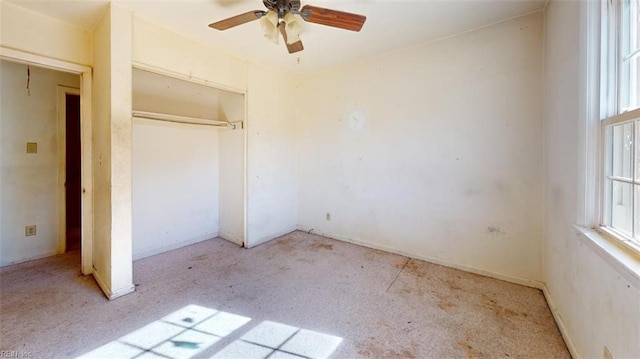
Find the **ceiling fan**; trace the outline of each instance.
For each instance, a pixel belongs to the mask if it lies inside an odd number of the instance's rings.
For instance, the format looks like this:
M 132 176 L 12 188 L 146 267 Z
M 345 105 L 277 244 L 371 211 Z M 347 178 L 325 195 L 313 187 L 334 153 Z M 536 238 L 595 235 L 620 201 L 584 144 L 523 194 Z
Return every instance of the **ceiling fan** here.
M 296 15 L 308 22 L 359 32 L 366 20 L 366 16 L 308 5 L 301 7 L 300 0 L 263 0 L 263 4 L 269 11 L 254 10 L 212 23 L 208 27 L 223 31 L 236 26 L 260 19 L 266 37 L 277 43 L 281 34 L 290 54 L 304 50 L 302 42 L 299 37 L 301 27 Z

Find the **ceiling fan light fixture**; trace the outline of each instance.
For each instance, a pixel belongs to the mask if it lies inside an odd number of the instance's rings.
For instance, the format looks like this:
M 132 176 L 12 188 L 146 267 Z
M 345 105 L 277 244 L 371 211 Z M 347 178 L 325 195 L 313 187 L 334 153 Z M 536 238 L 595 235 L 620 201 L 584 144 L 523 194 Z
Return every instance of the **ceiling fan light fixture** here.
M 254 10 L 243 13 L 209 24 L 211 28 L 221 31 L 227 30 L 246 23 L 260 19 L 261 26 L 265 36 L 275 44 L 279 44 L 279 37 L 282 36 L 286 44 L 287 51 L 292 54 L 305 50 L 299 35 L 301 34 L 303 21 L 353 31 L 360 31 L 366 20 L 366 16 L 330 9 L 308 5 L 301 7 L 300 0 L 262 0 L 263 4 L 267 10 Z
M 284 18 L 285 25 L 285 29 L 287 36 L 287 44 L 292 44 L 296 42 L 300 41 L 300 34 L 302 30 L 301 22 L 299 20 L 297 16 L 291 13 L 287 13 Z
M 262 16 L 260 19 L 261 26 L 265 37 L 276 44 L 279 44 L 278 20 L 278 16 L 276 12 L 272 11 L 268 11 L 266 15 Z

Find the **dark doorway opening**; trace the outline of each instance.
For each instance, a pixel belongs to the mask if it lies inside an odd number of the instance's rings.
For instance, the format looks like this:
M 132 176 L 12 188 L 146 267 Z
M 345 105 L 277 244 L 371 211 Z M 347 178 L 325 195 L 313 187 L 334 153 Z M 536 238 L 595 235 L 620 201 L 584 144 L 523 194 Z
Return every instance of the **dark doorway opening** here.
M 65 135 L 66 139 L 65 150 L 65 164 L 66 168 L 65 189 L 66 247 L 67 252 L 80 249 L 81 237 L 81 221 L 82 217 L 81 204 L 81 193 L 82 189 L 81 172 L 81 139 L 80 116 L 80 96 L 67 93 L 65 97 L 65 110 L 66 118 Z

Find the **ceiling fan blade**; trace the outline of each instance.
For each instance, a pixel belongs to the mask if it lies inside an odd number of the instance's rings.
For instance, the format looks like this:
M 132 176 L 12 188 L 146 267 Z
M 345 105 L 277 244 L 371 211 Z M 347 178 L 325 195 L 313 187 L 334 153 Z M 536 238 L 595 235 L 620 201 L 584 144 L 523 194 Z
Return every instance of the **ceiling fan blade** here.
M 282 35 L 288 51 L 290 55 L 291 54 L 292 54 L 303 50 L 304 48 L 301 40 L 298 41 L 291 44 L 287 44 L 287 37 L 285 29 L 285 27 L 282 23 L 278 26 Z
M 228 29 L 260 18 L 267 13 L 264 11 L 256 10 L 234 16 L 220 21 L 209 24 L 208 26 L 215 29 L 223 31 Z
M 301 10 L 301 15 L 304 20 L 310 22 L 330 26 L 353 31 L 360 31 L 366 20 L 366 16 L 344 12 L 340 11 L 317 7 L 309 5 L 305 5 Z

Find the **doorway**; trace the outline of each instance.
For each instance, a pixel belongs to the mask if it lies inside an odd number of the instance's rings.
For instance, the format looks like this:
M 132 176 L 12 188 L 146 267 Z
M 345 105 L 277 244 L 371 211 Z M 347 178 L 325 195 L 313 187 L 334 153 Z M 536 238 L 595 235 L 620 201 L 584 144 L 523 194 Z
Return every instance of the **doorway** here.
M 80 249 L 81 237 L 81 221 L 82 217 L 81 210 L 81 140 L 80 117 L 80 96 L 72 93 L 65 93 L 65 122 L 66 126 L 65 151 L 65 164 L 66 168 L 65 173 L 66 177 L 65 182 L 66 243 L 65 250 L 67 252 Z
M 93 225 L 94 221 L 93 204 L 93 170 L 92 126 L 91 92 L 93 79 L 91 67 L 18 50 L 7 48 L 0 46 L 0 59 L 49 69 L 57 71 L 79 75 L 80 79 L 80 91 L 73 89 L 77 95 L 81 95 L 81 112 L 82 162 L 81 166 L 82 170 L 81 205 L 82 216 L 81 255 L 81 272 L 85 275 L 93 273 Z M 58 215 L 57 236 L 58 240 L 56 244 L 58 253 L 64 252 L 64 248 L 59 248 L 66 246 L 66 234 L 64 230 L 67 225 L 63 215 Z M 64 184 L 65 178 L 60 178 L 57 182 L 58 191 L 58 214 L 65 214 L 64 206 L 59 205 L 64 202 L 64 191 L 59 188 Z M 58 140 L 58 160 L 65 150 Z M 60 130 L 60 124 L 66 122 L 58 120 L 58 130 Z M 21 245 L 28 242 L 20 241 Z M 59 169 L 64 169 L 64 166 L 59 166 Z
M 59 182 L 59 252 L 68 252 L 80 250 L 82 238 L 82 171 L 81 110 L 80 93 L 79 89 L 65 86 L 58 86 L 58 126 Z

